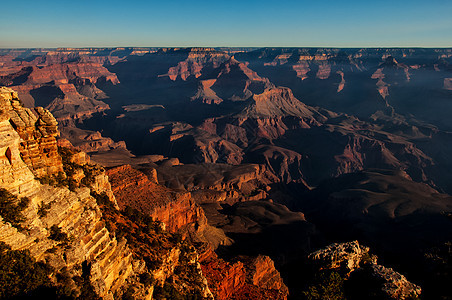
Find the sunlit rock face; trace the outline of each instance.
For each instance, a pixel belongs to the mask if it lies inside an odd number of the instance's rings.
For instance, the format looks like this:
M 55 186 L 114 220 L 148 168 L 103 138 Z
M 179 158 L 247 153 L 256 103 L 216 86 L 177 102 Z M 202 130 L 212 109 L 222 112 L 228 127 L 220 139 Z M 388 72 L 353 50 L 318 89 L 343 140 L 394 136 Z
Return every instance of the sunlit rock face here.
M 144 174 L 128 165 L 110 169 L 107 174 L 112 185 L 112 189 L 117 199 L 120 208 L 124 209 L 128 206 L 139 210 L 164 223 L 167 230 L 174 232 L 183 227 L 193 223 L 205 223 L 205 217 L 202 210 L 193 202 L 190 193 L 178 193 L 160 185 L 152 181 Z
M 83 285 L 89 285 L 93 292 L 104 299 L 116 299 L 131 290 L 137 299 L 152 299 L 156 288 L 163 286 L 168 279 L 177 277 L 176 268 L 190 268 L 190 280 L 196 279 L 197 284 L 178 283 L 187 279 L 179 279 L 175 287 L 185 293 L 191 293 L 195 290 L 205 299 L 213 299 L 205 278 L 202 274 L 197 252 L 193 247 L 185 246 L 183 251 L 181 241 L 175 242 L 171 234 L 163 228 L 154 228 L 153 234 L 146 232 L 153 240 L 163 240 L 166 246 L 150 251 L 158 255 L 159 264 L 151 264 L 139 249 L 150 248 L 149 241 L 135 240 L 132 247 L 128 239 L 116 237 L 118 223 L 127 224 L 126 228 L 133 230 L 139 226 L 119 212 L 107 175 L 100 166 L 91 165 L 86 154 L 77 150 L 68 142 L 61 142 L 60 147 L 66 147 L 64 151 L 54 153 L 63 169 L 57 174 L 46 171 L 45 178 L 74 179 L 75 186 L 59 182 L 59 186 L 40 183 L 33 173 L 46 167 L 50 168 L 55 165 L 43 160 L 40 169 L 33 165 L 27 165 L 23 158 L 21 144 L 25 140 L 20 136 L 23 132 L 21 127 L 16 127 L 11 112 L 20 108 L 19 113 L 31 114 L 30 110 L 22 108 L 15 92 L 9 89 L 1 88 L 0 135 L 0 186 L 2 193 L 9 192 L 20 199 L 25 197 L 30 200 L 23 212 L 24 218 L 19 226 L 13 225 L 0 215 L 0 241 L 5 243 L 14 250 L 29 250 L 32 257 L 52 268 L 50 279 L 54 285 L 62 285 L 75 296 L 80 295 L 87 286 L 80 286 L 80 278 L 87 278 Z M 58 134 L 56 123 L 51 114 L 41 108 L 36 108 L 46 122 L 42 121 L 39 125 L 46 126 L 50 124 L 54 134 Z M 140 279 L 143 274 L 147 274 L 156 280 L 144 285 Z M 105 197 L 101 205 L 95 197 Z M 197 221 L 207 227 L 204 220 L 197 217 Z M 32 133 L 36 130 L 43 131 L 40 127 L 27 130 Z M 66 277 L 64 283 L 59 281 L 62 275 Z M 164 189 L 165 195 L 171 197 L 171 193 Z M 190 208 L 195 208 L 192 201 Z M 176 227 L 181 224 L 177 223 L 172 225 Z M 182 202 L 191 198 L 183 198 Z M 54 234 L 58 231 L 58 239 Z
M 59 271 L 64 268 L 74 276 L 81 273 L 81 263 L 88 261 L 91 265 L 91 280 L 96 292 L 103 297 L 111 299 L 114 292 L 120 289 L 126 280 L 132 273 L 132 255 L 124 241 L 118 242 L 107 230 L 100 211 L 88 188 L 79 189 L 73 192 L 64 187 L 55 187 L 40 184 L 34 177 L 41 175 L 49 176 L 62 171 L 61 158 L 57 151 L 55 137 L 58 133 L 55 120 L 49 112 L 40 108 L 36 109 L 37 116 L 29 110 L 21 107 L 16 93 L 9 89 L 2 88 L 0 96 L 2 110 L 0 119 L 1 141 L 0 148 L 2 152 L 0 170 L 0 187 L 20 197 L 29 197 L 30 203 L 24 212 L 25 220 L 22 226 L 28 230 L 19 230 L 8 223 L 0 221 L 1 230 L 0 239 L 15 249 L 28 249 L 37 260 L 44 261 Z M 51 226 L 58 226 L 68 237 L 70 242 L 64 247 L 50 237 Z M 23 147 L 35 143 L 36 147 Z M 46 143 L 41 141 L 47 138 Z
M 284 283 L 279 272 L 275 268 L 273 260 L 270 257 L 261 255 L 255 258 L 245 257 L 241 257 L 240 260 L 233 263 L 227 262 L 212 253 L 210 255 L 200 258 L 202 269 L 216 299 L 249 299 L 249 298 L 262 300 L 267 299 L 275 299 L 282 300 L 287 299 L 289 294 L 287 286 Z
M 9 119 L 10 123 L 19 135 L 21 139 L 19 149 L 23 160 L 32 171 L 35 176 L 40 177 L 53 175 L 63 171 L 62 161 L 58 154 L 56 138 L 59 134 L 57 127 L 57 122 L 50 112 L 40 107 L 30 109 L 22 107 L 17 95 L 13 90 L 2 87 L 0 91 L 1 103 L 2 109 L 5 114 L 9 114 Z

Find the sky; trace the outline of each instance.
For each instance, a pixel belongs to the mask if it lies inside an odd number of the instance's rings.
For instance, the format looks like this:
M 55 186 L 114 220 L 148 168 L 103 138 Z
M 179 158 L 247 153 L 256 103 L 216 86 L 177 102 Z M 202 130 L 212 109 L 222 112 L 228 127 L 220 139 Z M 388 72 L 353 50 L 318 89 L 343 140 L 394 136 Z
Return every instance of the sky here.
M 188 1 L 159 1 L 113 0 L 109 1 L 83 0 L 74 1 L 62 0 L 55 1 L 18 0 L 3 2 L 0 20 L 0 48 L 105 47 L 131 46 L 140 47 L 188 47 L 192 46 L 213 47 L 400 47 L 452 47 L 452 0 L 446 0 L 373 0 L 318 1 L 290 0 L 271 1 L 267 0 L 217 1 L 198 0 Z

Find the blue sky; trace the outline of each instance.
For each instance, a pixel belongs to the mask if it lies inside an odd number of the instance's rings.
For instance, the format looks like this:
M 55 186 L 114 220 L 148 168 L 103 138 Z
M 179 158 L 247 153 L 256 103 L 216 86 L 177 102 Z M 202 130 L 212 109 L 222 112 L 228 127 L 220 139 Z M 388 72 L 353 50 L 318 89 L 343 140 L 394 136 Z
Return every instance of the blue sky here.
M 271 1 L 267 0 L 253 1 L 225 1 L 219 2 L 199 0 L 191 1 L 103 1 L 87 0 L 71 1 L 66 0 L 54 1 L 18 1 L 2 3 L 2 15 L 0 19 L 0 48 L 21 47 L 60 47 L 173 46 L 223 46 L 338 47 L 452 47 L 452 0 L 446 0 L 401 0 L 357 1 L 351 0 L 337 1 L 295 1 L 289 0 Z

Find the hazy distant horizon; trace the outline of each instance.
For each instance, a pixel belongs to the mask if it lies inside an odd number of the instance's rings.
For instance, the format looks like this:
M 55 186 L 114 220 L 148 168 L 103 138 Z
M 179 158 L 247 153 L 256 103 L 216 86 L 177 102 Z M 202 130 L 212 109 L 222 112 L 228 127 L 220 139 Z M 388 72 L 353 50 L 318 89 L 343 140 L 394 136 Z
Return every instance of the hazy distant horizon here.
M 121 48 L 128 49 L 132 48 L 137 49 L 143 48 L 144 49 L 150 49 L 154 48 L 159 49 L 179 49 L 202 48 L 208 48 L 219 49 L 223 48 L 232 49 L 261 49 L 265 48 L 288 49 L 452 49 L 452 46 L 444 47 L 428 46 L 430 47 L 410 46 L 364 46 L 348 47 L 326 46 L 200 46 L 194 45 L 196 46 L 97 46 L 67 47 L 63 46 L 59 47 L 0 47 L 0 50 L 30 50 L 34 49 L 45 50 L 52 50 L 75 49 L 112 49 Z

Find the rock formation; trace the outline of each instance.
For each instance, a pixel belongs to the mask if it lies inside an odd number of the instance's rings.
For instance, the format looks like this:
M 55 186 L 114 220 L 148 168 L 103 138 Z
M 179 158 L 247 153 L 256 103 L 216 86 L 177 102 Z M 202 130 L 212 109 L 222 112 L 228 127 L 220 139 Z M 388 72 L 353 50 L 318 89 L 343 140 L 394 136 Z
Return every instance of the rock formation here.
M 215 68 L 225 61 L 229 59 L 229 56 L 223 52 L 210 48 L 191 48 L 187 50 L 189 50 L 188 57 L 184 61 L 180 62 L 176 66 L 169 68 L 167 76 L 173 81 L 179 78 L 185 81 L 191 76 L 197 78 L 201 76 L 204 68 L 208 69 L 211 68 Z
M 286 286 L 285 286 L 279 273 L 275 268 L 273 260 L 267 256 L 261 255 L 250 261 L 252 262 L 248 265 L 249 271 L 249 280 L 253 285 L 258 286 L 262 288 L 271 289 L 279 291 L 283 295 L 288 295 L 288 290 Z
M 27 107 L 39 106 L 43 106 L 47 108 L 61 121 L 86 117 L 93 113 L 107 109 L 108 105 L 99 100 L 106 98 L 105 94 L 94 85 L 101 80 L 117 84 L 119 82 L 115 74 L 110 73 L 107 69 L 99 64 L 93 63 L 77 62 L 53 63 L 40 68 L 34 67 L 30 67 L 21 70 L 16 73 L 3 76 L 0 80 L 4 85 L 8 85 L 17 90 L 20 97 L 26 99 L 25 103 Z M 18 82 L 18 78 L 24 79 Z
M 330 245 L 325 248 L 319 250 L 310 254 L 308 258 L 313 261 L 321 268 L 330 269 L 342 269 L 349 273 L 360 267 L 360 262 L 361 264 L 365 256 L 369 256 L 369 247 L 366 247 L 359 244 L 357 240 L 352 242 L 344 243 L 335 243 Z
M 4 158 L 2 164 L 1 187 L 20 197 L 28 197 L 31 201 L 25 212 L 26 220 L 23 225 L 27 230 L 21 231 L 7 223 L 1 222 L 2 232 L 0 240 L 5 242 L 14 249 L 29 249 L 31 253 L 36 259 L 45 261 L 59 272 L 64 268 L 68 270 L 71 275 L 75 276 L 81 272 L 81 266 L 83 262 L 89 262 L 91 266 L 91 282 L 99 295 L 111 299 L 114 292 L 120 289 L 126 280 L 133 273 L 131 252 L 126 245 L 126 241 L 118 242 L 115 238 L 111 238 L 101 218 L 101 213 L 94 198 L 90 196 L 90 191 L 86 188 L 72 192 L 65 188 L 59 188 L 40 184 L 34 177 L 32 170 L 40 170 L 52 165 L 54 161 L 44 159 L 40 161 L 41 169 L 28 167 L 20 156 L 21 145 L 20 128 L 17 132 L 12 125 L 14 119 L 10 115 L 10 111 L 3 109 L 1 121 L 2 134 L 1 147 L 4 152 Z M 64 247 L 50 237 L 50 230 L 54 225 L 66 234 L 70 242 Z M 11 90 L 1 89 L 1 95 L 2 107 L 7 107 L 8 102 L 19 102 L 16 96 Z M 33 126 L 34 132 L 29 128 L 31 135 L 37 134 L 39 129 Z M 54 129 L 56 134 L 56 124 L 52 124 Z M 56 149 L 56 142 L 52 136 L 54 143 Z M 38 160 L 41 156 L 34 156 Z
M 259 256 L 255 258 L 245 257 L 233 263 L 224 261 L 223 259 L 219 259 L 216 255 L 211 255 L 201 261 L 202 269 L 211 287 L 216 299 L 222 300 L 231 299 L 258 299 L 256 300 L 272 299 L 285 300 L 288 296 L 288 290 L 281 277 L 279 272 L 275 269 L 273 261 L 267 256 Z
M 245 299 L 250 295 L 259 299 L 286 299 L 288 292 L 279 273 L 275 268 L 272 260 L 266 256 L 260 256 L 255 259 L 247 259 L 245 264 L 240 261 L 232 263 L 219 258 L 212 250 L 220 245 L 227 245 L 232 242 L 224 235 L 223 231 L 207 224 L 207 220 L 202 209 L 193 200 L 188 192 L 176 192 L 155 183 L 155 178 L 151 179 L 144 174 L 128 165 L 110 169 L 107 173 L 111 179 L 113 190 L 118 201 L 119 206 L 123 209 L 129 206 L 150 216 L 155 220 L 161 221 L 169 231 L 188 234 L 192 240 L 205 243 L 205 250 L 199 250 L 201 255 L 200 262 L 203 273 L 206 277 L 215 299 Z
M 374 264 L 376 265 L 372 265 L 372 276 L 378 281 L 383 281 L 382 291 L 392 299 L 409 299 L 415 297 L 419 297 L 421 294 L 421 288 L 418 286 L 410 282 L 402 275 L 391 268 L 387 268 L 381 265 Z
M 141 172 L 132 168 L 130 165 L 126 165 L 108 170 L 107 174 L 112 184 L 112 190 L 116 197 L 120 209 L 124 209 L 128 206 L 136 209 L 162 222 L 166 225 L 166 229 L 172 232 L 176 232 L 180 228 L 194 223 L 203 222 L 204 215 L 201 209 L 197 207 L 191 198 L 190 193 L 175 192 L 152 181 Z
M 341 274 L 345 275 L 345 284 L 347 297 L 353 299 L 412 299 L 418 298 L 421 294 L 421 288 L 407 280 L 404 276 L 390 268 L 377 264 L 377 256 L 369 254 L 369 248 L 361 245 L 356 241 L 351 242 L 332 244 L 309 255 L 308 259 L 312 261 L 317 268 L 331 270 L 336 270 Z
M 17 94 L 12 90 L 1 86 L 0 91 L 1 109 L 4 114 L 9 115 L 9 120 L 11 124 L 17 132 L 22 140 L 19 149 L 21 157 L 24 161 L 37 177 L 42 177 L 56 174 L 63 171 L 62 161 L 58 153 L 56 138 L 59 134 L 57 127 L 57 122 L 48 110 L 38 107 L 33 110 L 22 107 Z
M 96 294 L 105 299 L 114 299 L 130 291 L 141 299 L 152 299 L 152 295 L 159 292 L 160 286 L 164 285 L 167 278 L 173 274 L 177 266 L 184 267 L 194 266 L 193 277 L 200 278 L 199 289 L 201 297 L 210 298 L 210 293 L 197 261 L 197 253 L 193 250 L 181 251 L 182 245 L 172 242 L 166 246 L 167 251 L 159 253 L 160 259 L 158 266 L 147 264 L 138 255 L 138 248 L 129 246 L 128 241 L 118 236 L 121 232 L 109 221 L 112 217 L 123 222 L 128 222 L 129 228 L 140 228 L 118 212 L 109 198 L 102 200 L 101 207 L 108 207 L 101 210 L 98 203 L 102 197 L 98 192 L 104 193 L 110 189 L 106 175 L 94 177 L 91 189 L 87 187 L 73 188 L 73 192 L 66 187 L 43 184 L 36 180 L 32 171 L 50 168 L 54 163 L 44 157 L 39 163 L 40 168 L 28 166 L 21 157 L 21 144 L 24 140 L 21 136 L 23 127 L 14 127 L 14 116 L 10 112 L 19 107 L 17 96 L 12 90 L 2 88 L 0 100 L 2 110 L 0 116 L 0 147 L 2 155 L 0 173 L 0 187 L 14 196 L 31 199 L 23 212 L 24 218 L 19 228 L 0 216 L 0 241 L 4 242 L 14 250 L 22 250 L 27 249 L 36 260 L 44 262 L 54 270 L 51 279 L 57 286 L 62 285 L 77 296 L 85 287 L 80 285 L 79 277 L 88 278 L 89 281 L 81 284 L 90 286 Z M 77 153 L 66 158 L 72 167 L 80 163 L 86 166 L 87 160 L 85 156 Z M 39 126 L 27 127 L 28 134 L 32 136 L 45 131 Z M 143 274 L 149 274 L 157 281 L 145 284 L 141 283 Z M 171 235 L 155 231 L 153 238 L 170 239 Z M 41 109 L 36 109 L 42 116 L 50 118 L 51 114 Z M 50 123 L 42 121 L 43 129 Z M 18 111 L 29 115 L 27 110 L 22 109 Z M 75 174 L 68 174 L 70 179 L 75 179 Z M 57 134 L 56 124 L 51 126 Z M 60 278 L 66 278 L 64 282 L 60 282 Z M 186 255 L 192 256 L 189 260 Z

